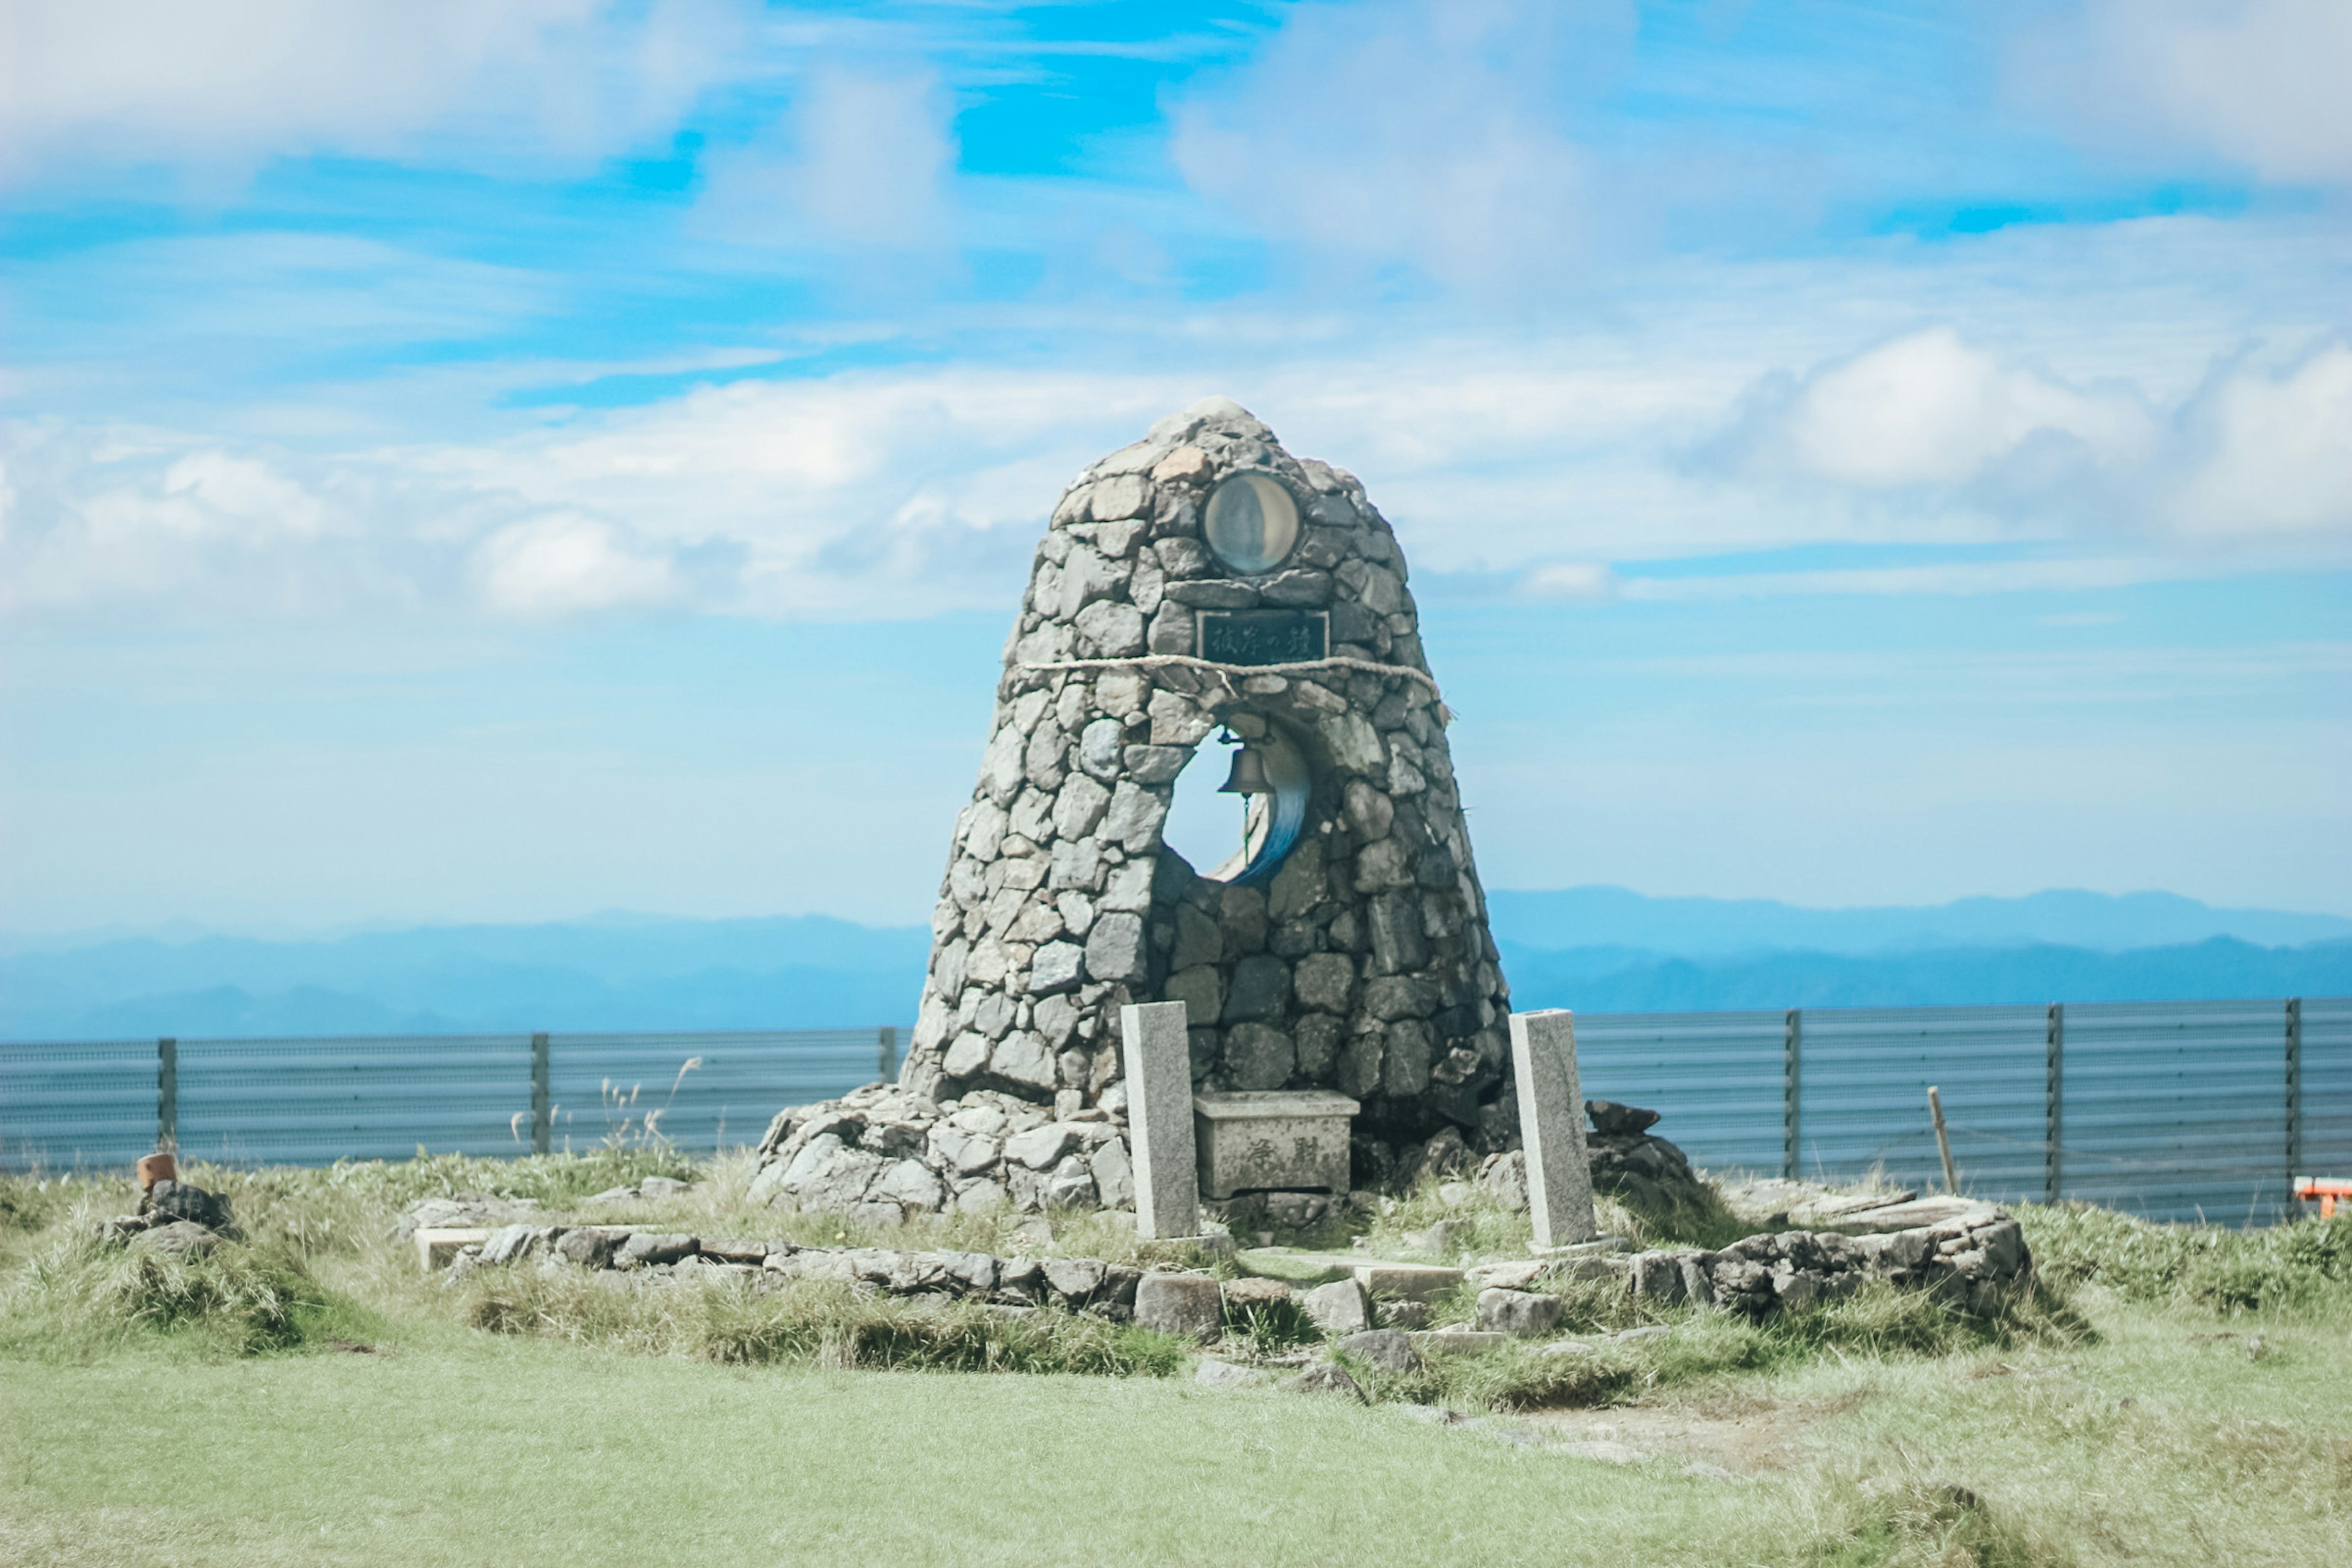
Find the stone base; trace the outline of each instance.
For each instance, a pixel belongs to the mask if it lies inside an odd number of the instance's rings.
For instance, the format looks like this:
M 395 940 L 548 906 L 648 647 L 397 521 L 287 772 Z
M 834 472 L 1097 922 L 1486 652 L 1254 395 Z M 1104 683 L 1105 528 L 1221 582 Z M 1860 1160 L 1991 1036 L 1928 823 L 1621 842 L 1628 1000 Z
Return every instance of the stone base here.
M 1330 1090 L 1200 1093 L 1194 1096 L 1196 1145 L 1202 1196 L 1220 1201 L 1247 1192 L 1291 1193 L 1318 1190 L 1339 1197 L 1349 1190 L 1349 1126 L 1361 1107 L 1357 1100 Z

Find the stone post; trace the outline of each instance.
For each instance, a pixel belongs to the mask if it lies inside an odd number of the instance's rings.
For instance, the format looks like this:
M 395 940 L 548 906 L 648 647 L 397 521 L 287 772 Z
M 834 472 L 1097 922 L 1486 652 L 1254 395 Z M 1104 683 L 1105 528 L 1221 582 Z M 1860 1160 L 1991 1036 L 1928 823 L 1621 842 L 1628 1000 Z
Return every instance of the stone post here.
M 1585 1116 L 1578 1073 L 1571 1014 L 1562 1009 L 1511 1014 L 1509 1026 L 1535 1247 L 1544 1248 L 1592 1240 L 1597 1234 L 1584 1127 Z
M 1192 1085 L 1186 1005 L 1181 1002 L 1163 1002 L 1120 1007 L 1128 1116 L 1133 1164 L 1138 1237 L 1147 1239 L 1192 1237 L 1200 1233 Z

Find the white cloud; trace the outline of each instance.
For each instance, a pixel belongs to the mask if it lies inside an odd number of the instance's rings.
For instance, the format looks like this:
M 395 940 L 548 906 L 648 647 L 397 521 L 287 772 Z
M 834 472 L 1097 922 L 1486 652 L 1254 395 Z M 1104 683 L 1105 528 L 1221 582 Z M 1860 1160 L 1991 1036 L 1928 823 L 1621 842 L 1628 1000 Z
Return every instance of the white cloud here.
M 1478 287 L 1517 285 L 1553 274 L 1588 237 L 1590 161 L 1563 118 L 1580 78 L 1605 77 L 1630 47 L 1633 16 L 1630 5 L 1511 4 L 1505 0 L 1398 0 L 1375 5 L 1299 5 L 1249 65 L 1177 103 L 1171 150 L 1181 172 L 1197 191 L 1276 238 L 1375 266 L 1399 259 L 1445 283 Z
M 768 131 L 743 146 L 715 151 L 703 160 L 705 179 L 697 211 L 705 225 L 726 238 L 789 246 L 827 244 L 897 248 L 937 246 L 950 236 L 948 191 L 957 149 L 950 132 L 950 106 L 936 75 L 926 71 L 879 74 L 835 66 L 812 72 L 790 110 Z
M 2207 536 L 2306 534 L 2322 531 L 2352 531 L 2352 348 L 2339 342 L 2319 348 L 2301 363 L 2273 376 L 2257 367 L 2241 367 L 2213 382 L 2185 411 L 2183 420 L 2193 443 L 2179 485 L 2168 489 L 2166 513 L 2185 532 Z
M 1172 351 L 1163 369 L 1135 373 L 1054 366 L 896 366 L 794 379 L 746 378 L 616 410 L 509 414 L 478 437 L 305 454 L 204 434 L 33 422 L 0 425 L 9 501 L 0 539 L 6 605 L 66 609 L 135 602 L 203 613 L 470 604 L 495 616 L 657 605 L 767 617 L 887 618 L 1008 604 L 1056 492 L 1081 467 L 1201 395 L 1223 390 L 1261 411 L 1292 449 L 1358 470 L 1423 573 L 1508 575 L 1516 595 L 1560 602 L 1787 594 L 1962 594 L 2105 586 L 2303 562 L 2340 563 L 2352 549 L 2352 474 L 2339 434 L 2352 417 L 2352 350 L 2330 340 L 2291 364 L 2242 357 L 2175 396 L 2073 380 L 1939 328 L 1827 359 L 1810 370 L 1764 372 L 1707 331 L 1686 342 L 1422 341 L 1318 354 L 1278 338 L 1258 351 L 1276 365 L 1204 375 Z M 1636 562 L 1827 543 L 1979 543 L 2021 537 L 2045 541 L 2035 559 L 1664 579 L 1633 571 Z M 1715 463 L 1694 467 L 1685 455 L 1713 428 Z
M 458 164 L 551 157 L 576 163 L 616 152 L 673 124 L 708 86 L 740 68 L 740 47 L 753 13 L 741 0 L 656 0 L 642 5 L 592 0 L 16 0 L 0 10 L 0 179 L 115 163 L 154 163 L 233 174 L 272 156 L 324 152 L 380 155 L 425 148 Z
M 2147 449 L 2153 432 L 2149 416 L 2135 397 L 2118 392 L 2084 393 L 1970 345 L 1948 326 L 1915 332 L 1816 370 L 1797 384 L 1779 379 L 1760 387 L 1742 457 L 1752 471 L 1801 476 L 1867 490 L 1958 485 L 2017 453 L 2036 437 L 2060 437 L 2097 464 L 2126 462 Z
M 473 574 L 482 595 L 494 609 L 507 614 L 537 616 L 661 604 L 676 598 L 679 585 L 668 559 L 636 547 L 612 524 L 575 511 L 537 517 L 507 526 L 484 540 L 472 552 Z
M 2149 138 L 2200 144 L 2273 181 L 2334 183 L 2352 179 L 2352 6 L 2340 0 L 2088 0 L 2074 17 L 2024 31 L 2018 40 L 2011 67 L 2024 95 L 2099 140 L 2137 150 Z
M 1925 522 L 1938 517 L 1977 516 L 2001 531 L 2044 536 L 2132 534 L 2261 546 L 2324 540 L 2339 551 L 2352 537 L 2352 347 L 2327 341 L 2280 368 L 2250 355 L 2235 359 L 2168 409 L 2126 386 L 2079 387 L 1938 327 L 1900 338 L 1796 377 L 1776 373 L 1757 384 L 1739 419 L 1706 450 L 1706 461 L 1748 479 L 1796 487 L 1822 500 Z
M 1558 563 L 1533 567 L 1521 576 L 1516 587 L 1521 597 L 1568 603 L 1600 603 L 1617 597 L 1619 589 L 1618 578 L 1607 563 Z

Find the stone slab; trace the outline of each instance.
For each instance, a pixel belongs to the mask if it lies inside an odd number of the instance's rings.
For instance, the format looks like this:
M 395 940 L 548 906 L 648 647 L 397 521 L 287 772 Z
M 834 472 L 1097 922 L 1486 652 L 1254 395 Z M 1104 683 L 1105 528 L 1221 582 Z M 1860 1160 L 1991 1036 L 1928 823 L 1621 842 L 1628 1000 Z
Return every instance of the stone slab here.
M 421 1227 L 413 1234 L 421 1271 L 427 1272 L 447 1267 L 464 1247 L 482 1245 L 493 1233 L 488 1227 Z
M 1286 1247 L 1238 1248 L 1234 1257 L 1236 1267 L 1246 1273 L 1303 1286 L 1327 1283 L 1349 1278 L 1362 1258 L 1357 1254 L 1339 1255 L 1303 1251 Z
M 1597 1231 L 1585 1135 L 1585 1111 L 1579 1081 L 1571 1014 L 1562 1009 L 1511 1014 L 1509 1026 L 1534 1243 L 1538 1249 L 1592 1239 Z
M 1502 1347 L 1511 1342 L 1511 1336 L 1500 1332 L 1456 1330 L 1417 1331 L 1408 1336 L 1415 1352 L 1423 1356 L 1476 1353 Z
M 1534 1255 L 1546 1259 L 1575 1258 L 1616 1253 L 1629 1253 L 1634 1250 L 1630 1237 L 1617 1235 L 1595 1237 L 1592 1240 L 1557 1247 L 1532 1248 Z
M 1336 1091 L 1278 1091 L 1199 1093 L 1192 1097 L 1201 1190 L 1212 1198 L 1225 1199 L 1243 1192 L 1321 1191 L 1339 1196 L 1349 1190 L 1349 1131 L 1360 1103 Z
M 1120 1014 L 1138 1237 L 1144 1239 L 1188 1237 L 1201 1233 L 1190 1048 L 1186 1005 L 1179 1001 L 1122 1006 Z
M 1849 1222 L 1856 1215 L 1916 1201 L 1920 1195 L 1913 1190 L 1890 1190 L 1869 1193 L 1839 1194 L 1804 1201 L 1785 1209 L 1790 1224 L 1800 1228 L 1822 1228 Z
M 1462 1269 L 1425 1265 L 1377 1262 L 1358 1264 L 1352 1272 L 1368 1295 L 1376 1300 L 1400 1300 L 1426 1302 L 1459 1288 L 1465 1277 Z
M 1952 1196 L 1934 1196 L 1874 1207 L 1840 1218 L 1828 1227 L 1843 1231 L 1881 1234 L 1957 1223 L 1973 1225 L 2000 1217 L 2001 1212 L 1995 1205 Z

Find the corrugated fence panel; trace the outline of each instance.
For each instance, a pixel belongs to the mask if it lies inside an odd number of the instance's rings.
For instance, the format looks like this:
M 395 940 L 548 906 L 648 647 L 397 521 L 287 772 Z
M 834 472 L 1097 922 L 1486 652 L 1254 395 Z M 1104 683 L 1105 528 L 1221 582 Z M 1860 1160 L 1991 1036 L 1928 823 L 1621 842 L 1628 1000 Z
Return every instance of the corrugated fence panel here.
M 158 1042 L 152 1037 L 131 1040 L 0 1043 L 0 1169 L 11 1171 L 66 1171 L 93 1167 L 121 1168 L 152 1149 L 157 1129 Z
M 1741 1170 L 1775 1174 L 1780 1170 L 1784 1015 L 1780 1011 L 1575 1016 L 1580 1088 L 1588 1099 L 1618 1100 L 1658 1110 L 1664 1119 L 1655 1131 L 1683 1149 L 1696 1164 L 1717 1171 Z
M 178 1057 L 180 1149 L 190 1157 L 241 1164 L 328 1164 L 340 1158 L 405 1159 L 418 1151 L 507 1156 L 530 1152 L 530 1051 L 529 1036 L 181 1040 Z
M 551 1036 L 552 1148 L 583 1150 L 613 1139 L 643 1135 L 646 1116 L 658 1112 L 657 1131 L 682 1150 L 698 1153 L 757 1142 L 778 1109 L 833 1098 L 884 1075 L 877 1028 L 822 1031 L 730 1031 Z
M 2302 1150 L 2297 1174 L 2352 1180 L 2352 998 L 2305 999 L 2301 1005 Z
M 2064 1009 L 2063 1194 L 2158 1220 L 2240 1225 L 2274 1220 L 2286 1206 L 2284 1005 L 2282 1000 L 2068 1005 Z
M 1883 1164 L 1886 1179 L 1900 1184 L 1940 1191 L 1943 1184 L 1926 1089 L 1937 1085 L 1963 1191 L 1993 1199 L 2042 1198 L 2045 1190 L 2042 1142 L 2045 1129 L 2046 1010 L 2041 1006 L 1804 1009 L 1801 1016 L 1802 1094 L 1800 1122 L 1803 1175 L 1832 1180 L 1859 1178 Z

